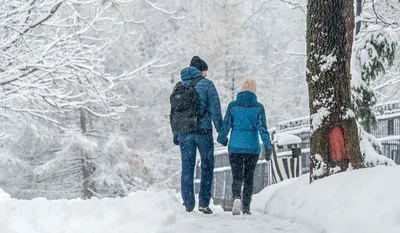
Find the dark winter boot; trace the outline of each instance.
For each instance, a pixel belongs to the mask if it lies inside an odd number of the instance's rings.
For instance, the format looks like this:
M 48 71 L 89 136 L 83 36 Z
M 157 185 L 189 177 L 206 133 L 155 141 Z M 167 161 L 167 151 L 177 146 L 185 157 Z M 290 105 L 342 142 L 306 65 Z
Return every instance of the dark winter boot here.
M 243 210 L 242 213 L 244 215 L 251 215 L 252 214 L 250 210 Z
M 252 214 L 249 207 L 245 206 L 247 207 L 243 207 L 242 210 L 242 214 L 245 215 L 251 215 Z
M 199 207 L 198 210 L 204 214 L 213 214 L 213 211 L 208 207 Z

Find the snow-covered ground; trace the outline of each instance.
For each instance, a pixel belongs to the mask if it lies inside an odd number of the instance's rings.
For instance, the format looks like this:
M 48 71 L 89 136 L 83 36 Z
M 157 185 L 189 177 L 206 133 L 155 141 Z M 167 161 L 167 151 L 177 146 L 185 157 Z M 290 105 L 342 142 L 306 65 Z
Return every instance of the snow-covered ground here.
M 51 201 L 44 199 L 36 199 L 29 201 L 11 199 L 4 195 L 0 195 L 0 232 L 4 233 L 90 233 L 159 232 L 171 232 L 167 229 L 173 229 L 176 224 L 177 216 L 185 214 L 180 203 L 173 192 L 169 191 L 142 191 L 133 193 L 128 198 L 118 199 L 113 199 L 73 200 L 69 201 L 65 200 Z
M 303 226 L 296 224 L 289 220 L 266 217 L 260 213 L 250 216 L 233 217 L 230 213 L 224 213 L 220 207 L 212 206 L 216 214 L 211 215 L 204 215 L 197 211 L 189 214 L 185 212 L 178 194 L 172 191 L 164 191 L 151 190 L 132 193 L 129 197 L 120 199 L 85 200 L 75 200 L 69 201 L 65 200 L 51 201 L 44 199 L 38 199 L 27 201 L 11 199 L 8 194 L 0 191 L 0 233 L 7 233 L 184 233 L 188 232 L 205 233 L 220 233 L 245 232 L 250 229 L 254 232 L 282 232 L 299 233 L 298 228 L 303 233 L 309 233 Z
M 200 233 L 269 233 L 314 233 L 314 231 L 309 230 L 307 226 L 295 222 L 291 220 L 277 217 L 264 215 L 260 213 L 255 213 L 251 216 L 233 216 L 229 213 L 220 213 L 210 216 L 206 216 L 199 213 L 188 215 L 185 216 L 177 222 L 175 233 L 185 233 L 189 232 Z
M 269 188 L 264 189 L 261 193 L 255 196 L 253 200 L 253 209 L 260 211 L 268 216 L 273 216 L 292 220 L 307 227 L 314 232 L 339 233 L 376 233 L 380 232 L 391 233 L 400 233 L 400 188 L 399 184 L 400 170 L 400 166 L 381 166 L 373 168 L 356 170 L 338 174 L 315 182 L 311 185 L 308 184 L 309 180 L 307 175 L 294 179 L 285 181 Z
M 28 201 L 12 199 L 5 192 L 0 192 L 0 233 L 7 233 L 140 233 L 182 233 L 187 232 L 212 233 L 254 232 L 309 233 L 375 233 L 379 232 L 392 233 L 400 233 L 400 202 L 398 198 L 400 191 L 397 180 L 400 175 L 400 169 L 397 165 L 392 167 L 380 167 L 347 172 L 317 181 L 311 185 L 308 184 L 308 176 L 292 179 L 267 188 L 259 194 L 254 196 L 252 207 L 254 215 L 250 216 L 235 216 L 222 212 L 220 207 L 212 206 L 215 211 L 214 215 L 204 215 L 197 212 L 189 214 L 185 212 L 179 195 L 170 190 L 161 191 L 153 189 L 132 193 L 128 198 L 81 200 L 68 200 L 49 201 L 45 199 L 37 199 Z

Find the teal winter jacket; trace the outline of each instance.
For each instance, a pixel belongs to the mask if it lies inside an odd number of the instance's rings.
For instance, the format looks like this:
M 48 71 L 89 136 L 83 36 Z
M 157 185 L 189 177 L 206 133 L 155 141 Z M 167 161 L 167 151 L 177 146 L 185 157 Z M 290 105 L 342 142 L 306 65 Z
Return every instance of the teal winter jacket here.
M 230 103 L 228 106 L 221 130 L 217 139 L 219 143 L 223 144 L 227 136 L 231 130 L 231 133 L 228 148 L 229 153 L 242 154 L 260 154 L 260 145 L 259 134 L 266 150 L 271 149 L 270 135 L 267 129 L 266 116 L 264 106 L 258 102 L 255 94 L 248 91 L 244 91 L 237 94 L 236 100 Z

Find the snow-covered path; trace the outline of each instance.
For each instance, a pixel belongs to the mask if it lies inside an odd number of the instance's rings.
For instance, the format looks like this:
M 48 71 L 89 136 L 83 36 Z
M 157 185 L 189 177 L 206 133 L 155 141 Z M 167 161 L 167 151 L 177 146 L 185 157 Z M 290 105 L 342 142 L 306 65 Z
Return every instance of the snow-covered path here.
M 230 212 L 223 212 L 220 206 L 212 206 L 215 214 L 205 215 L 197 211 L 193 213 L 186 213 L 178 194 L 174 190 L 152 191 L 141 191 L 135 192 L 125 198 L 120 198 L 81 200 L 63 200 L 51 201 L 41 198 L 30 200 L 21 200 L 11 199 L 8 194 L 0 190 L 0 233 L 7 233 L 185 233 L 189 232 L 204 233 L 255 233 L 259 232 L 278 233 L 311 233 L 316 231 L 310 231 L 306 227 L 288 220 L 278 218 L 255 211 L 253 215 L 232 216 Z
M 317 232 L 309 230 L 304 226 L 289 220 L 282 219 L 267 215 L 263 215 L 256 213 L 250 216 L 233 216 L 228 212 L 223 213 L 217 213 L 213 215 L 204 215 L 200 213 L 189 214 L 183 218 L 178 220 L 176 226 L 177 227 L 176 232 L 179 233 L 193 232 L 200 233 L 254 233 L 260 232 L 277 233 L 317 233 Z
M 84 200 L 58 200 L 52 201 L 41 198 L 30 200 L 19 200 L 13 199 L 6 193 L 0 190 L 0 233 L 184 233 L 188 232 L 203 233 L 337 233 L 352 233 L 356 232 L 371 233 L 383 232 L 388 233 L 400 233 L 400 210 L 398 178 L 400 174 L 399 166 L 355 170 L 339 174 L 317 181 L 310 185 L 308 179 L 308 174 L 296 179 L 285 181 L 267 188 L 258 194 L 254 195 L 251 208 L 255 214 L 251 216 L 233 216 L 228 212 L 223 212 L 220 206 L 210 205 L 216 214 L 210 215 L 204 215 L 198 212 L 187 214 L 177 191 L 152 189 L 133 192 L 127 197 Z

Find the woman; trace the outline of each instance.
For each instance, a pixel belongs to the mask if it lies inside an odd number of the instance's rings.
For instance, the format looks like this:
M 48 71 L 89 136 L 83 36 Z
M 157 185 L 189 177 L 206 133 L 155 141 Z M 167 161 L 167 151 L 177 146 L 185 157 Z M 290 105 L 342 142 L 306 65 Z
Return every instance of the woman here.
M 228 144 L 228 140 L 227 136 L 230 130 L 232 130 L 228 146 L 229 156 L 233 179 L 232 185 L 233 203 L 232 215 L 240 215 L 241 210 L 243 214 L 251 214 L 250 207 L 253 191 L 253 183 L 254 171 L 256 167 L 260 152 L 259 133 L 266 150 L 266 159 L 269 160 L 271 155 L 271 143 L 269 134 L 267 128 L 265 111 L 263 105 L 257 102 L 256 89 L 256 81 L 253 79 L 245 79 L 242 85 L 241 92 L 238 93 L 236 100 L 230 103 L 226 112 L 222 128 L 217 139 L 218 142 L 225 146 Z M 244 183 L 243 188 L 243 197 L 241 194 L 242 183 Z

